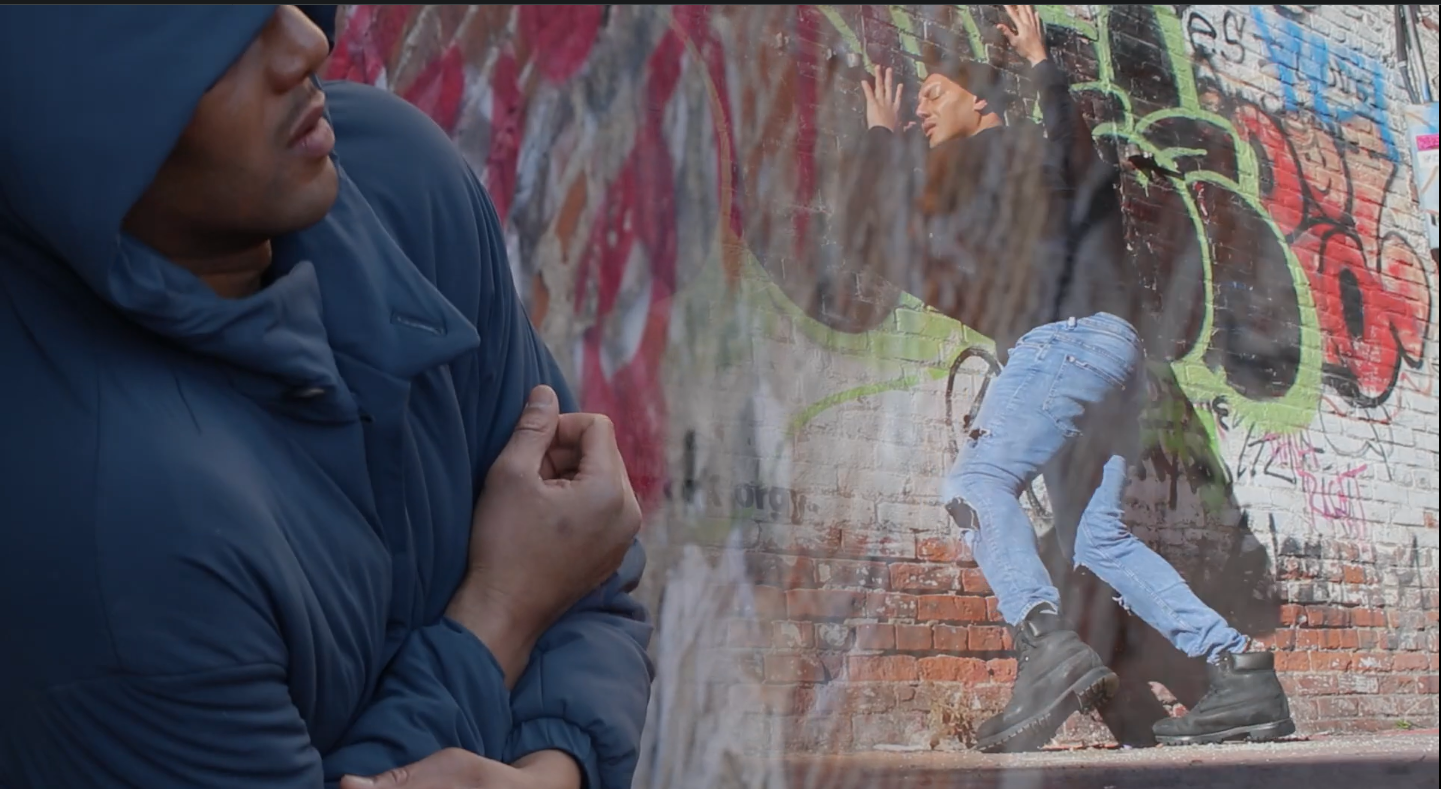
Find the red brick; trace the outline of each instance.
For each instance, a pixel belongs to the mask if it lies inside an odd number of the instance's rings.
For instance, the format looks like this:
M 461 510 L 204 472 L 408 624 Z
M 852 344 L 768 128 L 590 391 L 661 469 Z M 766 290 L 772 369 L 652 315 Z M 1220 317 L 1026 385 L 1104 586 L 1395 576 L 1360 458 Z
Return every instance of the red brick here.
M 868 594 L 865 599 L 864 611 L 866 617 L 894 619 L 917 619 L 917 598 L 912 595 L 874 592 Z
M 1366 583 L 1366 573 L 1363 567 L 1355 565 L 1345 565 L 1343 568 L 1342 579 L 1344 583 L 1361 585 Z
M 826 680 L 826 670 L 814 655 L 795 655 L 771 654 L 764 657 L 765 676 L 766 682 L 792 684 L 822 682 Z
M 776 648 L 785 649 L 806 649 L 813 648 L 815 644 L 814 631 L 814 624 L 807 622 L 796 622 L 784 621 L 772 623 L 771 642 Z
M 896 648 L 900 650 L 913 651 L 920 651 L 932 649 L 932 636 L 931 627 L 927 625 L 909 625 L 903 624 L 895 626 L 895 634 Z
M 957 539 L 932 537 L 919 540 L 917 546 L 917 555 L 920 560 L 951 563 L 973 561 L 969 551 L 963 542 Z
M 732 649 L 721 652 L 721 658 L 715 662 L 715 673 L 707 678 L 708 682 L 734 683 L 759 682 L 764 678 L 763 655 L 753 650 Z
M 1294 649 L 1296 641 L 1296 631 L 1287 629 L 1275 631 L 1271 637 L 1270 642 L 1277 650 L 1290 650 Z
M 1356 631 L 1348 629 L 1325 630 L 1323 641 L 1325 648 L 1335 650 L 1354 649 L 1358 648 L 1358 640 Z
M 1302 630 L 1297 632 L 1296 643 L 1298 649 L 1307 650 L 1318 650 L 1324 647 L 1324 638 L 1322 633 L 1316 630 Z
M 1397 672 L 1423 672 L 1430 669 L 1430 661 L 1427 655 L 1414 652 L 1403 652 L 1394 654 L 1393 663 L 1393 670 Z
M 916 619 L 925 621 L 981 622 L 987 620 L 984 603 L 979 597 L 959 597 L 948 595 L 928 595 L 919 597 L 916 613 Z
M 998 598 L 994 597 L 986 597 L 987 615 L 986 621 L 995 622 L 1003 622 L 1004 618 L 1000 611 Z
M 1293 627 L 1301 623 L 1304 616 L 1304 610 L 1301 606 L 1293 604 L 1285 604 L 1280 607 L 1280 623 L 1286 627 Z
M 895 648 L 896 644 L 895 629 L 893 625 L 885 624 L 861 624 L 856 626 L 856 648 L 864 650 L 887 650 Z
M 1434 674 L 1419 677 L 1417 681 L 1418 685 L 1417 692 L 1421 694 L 1430 695 L 1438 695 L 1438 675 Z
M 1339 697 L 1317 698 L 1317 714 L 1324 717 L 1337 718 L 1356 718 L 1359 712 L 1357 700 L 1353 698 Z
M 1005 649 L 1005 628 L 990 626 L 972 626 L 970 630 L 970 647 L 971 651 L 990 652 L 1001 651 Z
M 757 552 L 747 552 L 745 558 L 748 576 L 756 583 L 780 587 L 784 589 L 804 588 L 815 585 L 815 573 L 814 562 L 806 557 Z
M 776 719 L 772 722 L 784 733 L 784 746 L 789 750 L 806 753 L 842 751 L 849 749 L 853 741 L 851 718 L 844 716 L 828 715 L 821 717 L 788 717 Z
M 981 571 L 975 568 L 966 568 L 961 571 L 961 579 L 962 587 L 966 592 L 974 594 L 990 594 L 992 590 Z
M 1389 653 L 1375 652 L 1360 652 L 1354 656 L 1354 671 L 1362 672 L 1390 673 L 1393 669 L 1393 658 Z
M 1350 613 L 1348 609 L 1336 606 L 1329 606 L 1324 608 L 1324 615 L 1323 622 L 1325 627 L 1340 628 L 1350 627 Z
M 1324 626 L 1326 611 L 1326 607 L 1318 605 L 1305 606 L 1305 617 L 1304 626 L 1315 627 L 1320 627 Z
M 987 664 L 991 679 L 998 682 L 1010 683 L 1015 680 L 1018 668 L 1016 660 L 1011 658 L 995 659 L 987 661 Z
M 1412 692 L 1414 688 L 1414 684 L 1411 677 L 1396 675 L 1383 675 L 1379 677 L 1379 685 L 1378 694 L 1389 695 L 1403 694 Z
M 961 682 L 971 684 L 979 684 L 988 680 L 989 674 L 986 663 L 978 659 L 947 656 L 922 658 L 919 663 L 920 678 L 926 681 L 947 682 Z
M 1354 657 L 1352 653 L 1342 652 L 1318 652 L 1312 654 L 1312 667 L 1313 671 L 1334 672 L 1349 671 L 1353 665 Z
M 816 577 L 819 584 L 828 587 L 858 587 L 868 589 L 883 589 L 887 586 L 888 572 L 886 564 L 879 562 L 836 560 L 816 561 Z
M 928 712 L 914 711 L 864 715 L 856 715 L 851 718 L 853 737 L 852 748 L 861 751 L 872 750 L 879 746 L 890 746 L 903 745 L 925 737 L 930 733 Z
M 1320 695 L 1334 695 L 1338 690 L 1338 684 L 1334 675 L 1318 674 L 1313 673 L 1294 675 L 1292 679 L 1297 695 L 1313 696 Z
M 795 685 L 734 685 L 727 691 L 730 704 L 745 712 L 762 712 L 785 715 L 800 712 L 810 707 L 813 693 L 809 687 Z
M 836 555 L 840 552 L 842 544 L 842 529 L 838 526 L 819 526 L 807 524 L 768 524 L 762 527 L 760 545 L 765 552 L 780 554 L 801 554 L 827 557 Z
M 894 535 L 890 534 L 870 535 L 848 530 L 843 533 L 841 548 L 832 554 L 857 558 L 916 559 L 916 539 L 912 536 Z
M 966 652 L 969 648 L 969 637 L 968 628 L 943 625 L 936 625 L 933 630 L 933 638 L 934 648 L 939 651 L 957 653 Z
M 756 586 L 751 588 L 751 595 L 748 599 L 744 599 L 744 595 L 736 595 L 735 606 L 736 612 L 742 615 L 751 616 L 763 622 L 767 622 L 773 619 L 785 619 L 785 592 L 772 586 Z
M 961 570 L 953 565 L 935 564 L 896 563 L 890 566 L 890 587 L 893 591 L 930 593 L 955 590 L 959 587 Z
M 1310 670 L 1311 664 L 1311 657 L 1309 652 L 1283 652 L 1275 653 L 1276 669 L 1282 672 L 1306 672 Z
M 804 618 L 850 618 L 860 616 L 865 609 L 866 599 L 864 593 L 852 591 L 832 590 L 793 590 L 786 593 L 787 608 L 791 617 Z
M 1379 633 L 1374 630 L 1356 630 L 1357 642 L 1357 648 L 1365 650 L 1375 649 L 1380 643 Z
M 830 691 L 834 694 L 827 699 L 828 710 L 840 714 L 874 714 L 887 712 L 895 708 L 897 699 L 896 686 L 888 683 L 867 683 L 847 682 L 838 684 Z
M 917 679 L 917 659 L 911 656 L 897 655 L 887 656 L 850 656 L 847 661 L 847 678 L 852 681 L 877 681 L 898 682 L 913 681 Z
M 765 626 L 758 622 L 747 620 L 734 620 L 728 622 L 726 644 L 735 647 L 765 647 L 770 646 L 770 638 Z

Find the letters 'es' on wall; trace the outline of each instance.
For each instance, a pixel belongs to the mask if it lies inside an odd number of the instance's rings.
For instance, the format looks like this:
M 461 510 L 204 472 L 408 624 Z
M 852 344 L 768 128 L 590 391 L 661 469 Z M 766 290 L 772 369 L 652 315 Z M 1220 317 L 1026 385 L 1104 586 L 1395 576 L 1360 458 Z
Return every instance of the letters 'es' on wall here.
M 709 629 L 729 660 L 733 702 L 755 711 L 755 744 L 842 750 L 880 746 L 955 747 L 1003 700 L 1017 668 L 987 584 L 936 502 L 940 479 L 994 364 L 990 342 L 922 300 L 927 288 L 903 254 L 866 265 L 862 247 L 903 250 L 919 159 L 858 159 L 865 116 L 858 79 L 875 63 L 894 67 L 908 106 L 923 75 L 961 56 L 1012 65 L 994 31 L 999 6 L 630 7 L 626 6 L 348 6 L 327 76 L 379 84 L 421 107 L 457 141 L 505 219 L 512 268 L 533 320 L 564 364 L 586 408 L 614 415 L 635 486 L 649 513 L 655 586 L 677 544 L 698 543 L 741 566 L 756 587 L 730 621 Z M 1427 247 L 1411 174 L 1411 133 L 1436 129 L 1436 109 L 1414 106 L 1397 67 L 1392 11 L 1386 6 L 1040 6 L 1053 57 L 1066 71 L 1099 147 L 1146 164 L 1124 169 L 1121 188 L 1130 258 L 1165 328 L 1152 359 L 1143 456 L 1128 491 L 1127 522 L 1239 627 L 1275 645 L 1303 733 L 1437 725 L 1437 267 Z M 1156 716 L 1200 692 L 1198 671 L 1079 574 L 1068 587 L 1091 605 L 1081 626 L 1124 676 L 1123 695 L 1104 718 L 1073 720 L 1063 737 L 1097 741 L 1138 738 Z M 1041 484 L 1024 498 L 1044 537 L 1051 513 Z M 1436 68 L 1434 8 L 1420 25 L 1430 70 Z

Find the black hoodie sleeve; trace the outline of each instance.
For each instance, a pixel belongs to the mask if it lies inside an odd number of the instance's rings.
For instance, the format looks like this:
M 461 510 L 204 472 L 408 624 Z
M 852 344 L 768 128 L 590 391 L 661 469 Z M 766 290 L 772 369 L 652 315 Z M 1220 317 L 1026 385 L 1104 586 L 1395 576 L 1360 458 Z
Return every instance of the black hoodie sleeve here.
M 1074 191 L 1081 179 L 1080 175 L 1090 164 L 1089 158 L 1094 158 L 1094 152 L 1090 144 L 1090 135 L 1071 96 L 1067 76 L 1052 60 L 1046 59 L 1032 66 L 1029 72 L 1030 81 L 1037 92 L 1042 114 L 1042 122 L 1048 141 L 1046 166 L 1054 187 L 1066 192 Z

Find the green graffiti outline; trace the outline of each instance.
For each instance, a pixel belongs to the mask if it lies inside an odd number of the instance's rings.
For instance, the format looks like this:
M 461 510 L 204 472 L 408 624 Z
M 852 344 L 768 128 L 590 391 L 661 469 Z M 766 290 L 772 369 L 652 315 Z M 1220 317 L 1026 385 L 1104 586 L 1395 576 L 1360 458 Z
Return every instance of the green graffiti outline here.
M 1205 364 L 1209 341 L 1197 343 L 1185 356 L 1168 364 L 1185 397 L 1197 403 L 1225 396 L 1237 421 L 1264 424 L 1275 433 L 1302 431 L 1312 424 L 1322 389 L 1321 348 L 1318 318 L 1308 277 L 1259 196 L 1259 166 L 1255 154 L 1230 119 L 1201 105 L 1180 16 L 1169 6 L 1153 6 L 1178 92 L 1179 106 L 1161 109 L 1137 118 L 1129 94 L 1116 84 L 1109 31 L 1110 7 L 1098 6 L 1095 21 L 1079 18 L 1069 6 L 1038 6 L 1043 23 L 1068 28 L 1091 41 L 1095 49 L 1098 79 L 1071 85 L 1072 92 L 1100 91 L 1116 98 L 1123 108 L 1122 121 L 1097 125 L 1094 136 L 1112 135 L 1168 166 L 1200 150 L 1184 147 L 1158 148 L 1143 136 L 1152 125 L 1178 117 L 1210 124 L 1230 136 L 1237 156 L 1238 180 L 1207 171 L 1193 171 L 1174 184 L 1186 203 L 1200 243 L 1206 303 L 1200 336 L 1208 339 L 1214 327 L 1213 256 L 1190 186 L 1207 182 L 1232 192 L 1254 210 L 1280 243 L 1296 295 L 1300 316 L 1300 361 L 1296 380 L 1282 398 L 1252 401 L 1227 384 L 1224 373 Z M 776 285 L 747 248 L 744 254 L 742 279 L 759 286 L 751 291 L 802 336 L 823 350 L 869 361 L 881 371 L 920 367 L 921 372 L 892 376 L 829 396 L 804 408 L 792 425 L 796 432 L 827 409 L 881 391 L 905 391 L 946 374 L 950 365 L 943 363 L 975 344 L 993 348 L 992 340 L 931 309 L 910 293 L 903 293 L 895 312 L 880 326 L 860 334 L 837 331 L 809 317 Z M 833 5 L 819 8 L 847 45 L 859 52 L 868 69 L 873 66 L 860 40 Z M 904 6 L 889 6 L 890 15 L 902 34 L 902 48 L 919 60 L 913 17 Z M 970 6 L 956 6 L 974 56 L 985 51 L 979 27 Z M 1219 439 L 1213 416 L 1201 410 L 1201 422 L 1213 442 Z

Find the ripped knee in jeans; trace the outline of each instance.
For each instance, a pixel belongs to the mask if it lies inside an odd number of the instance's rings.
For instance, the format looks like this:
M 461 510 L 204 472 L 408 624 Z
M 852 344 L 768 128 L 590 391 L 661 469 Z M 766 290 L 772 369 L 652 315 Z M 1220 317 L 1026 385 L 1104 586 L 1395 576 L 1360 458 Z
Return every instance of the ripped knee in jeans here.
M 963 539 L 969 540 L 974 538 L 974 533 L 979 529 L 979 522 L 975 512 L 961 497 L 956 497 L 945 503 L 945 509 L 961 531 Z

